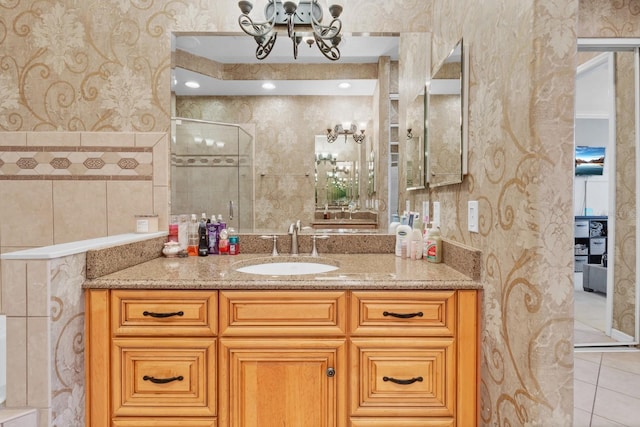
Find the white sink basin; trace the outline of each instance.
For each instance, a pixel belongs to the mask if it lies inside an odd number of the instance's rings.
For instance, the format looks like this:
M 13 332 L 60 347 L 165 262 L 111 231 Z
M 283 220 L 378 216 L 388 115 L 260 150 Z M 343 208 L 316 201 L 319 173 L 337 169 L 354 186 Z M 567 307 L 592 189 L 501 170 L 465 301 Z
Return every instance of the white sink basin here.
M 239 272 L 260 275 L 269 275 L 273 276 L 290 275 L 303 275 L 324 273 L 339 269 L 337 266 L 328 264 L 311 262 L 270 262 L 266 263 L 256 264 L 243 267 L 235 268 Z

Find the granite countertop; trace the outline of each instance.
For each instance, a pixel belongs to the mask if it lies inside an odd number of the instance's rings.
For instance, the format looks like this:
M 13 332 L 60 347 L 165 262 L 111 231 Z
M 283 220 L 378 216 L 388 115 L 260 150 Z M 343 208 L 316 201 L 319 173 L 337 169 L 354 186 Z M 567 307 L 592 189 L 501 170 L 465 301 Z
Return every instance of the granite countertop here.
M 234 256 L 215 255 L 204 257 L 172 258 L 159 257 L 122 270 L 86 281 L 83 288 L 158 289 L 306 289 L 311 290 L 334 289 L 385 289 L 404 290 L 427 289 L 481 289 L 481 283 L 443 263 L 437 264 L 421 260 L 402 259 L 392 254 L 327 254 L 315 259 L 307 255 L 271 257 L 265 254 L 241 254 Z M 299 261 L 321 262 L 339 266 L 336 270 L 324 273 L 303 275 L 271 276 L 242 273 L 235 270 L 239 267 L 264 262 L 290 262 Z

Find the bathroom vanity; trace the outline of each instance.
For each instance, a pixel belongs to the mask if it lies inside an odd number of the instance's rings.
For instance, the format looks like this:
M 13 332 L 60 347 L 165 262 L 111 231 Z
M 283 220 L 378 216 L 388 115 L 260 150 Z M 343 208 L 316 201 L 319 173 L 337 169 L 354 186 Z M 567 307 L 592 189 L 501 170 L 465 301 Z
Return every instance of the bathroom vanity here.
M 270 257 L 254 255 L 195 257 L 180 259 L 159 258 L 84 282 L 86 301 L 86 425 L 129 427 L 151 426 L 170 427 L 334 426 L 375 427 L 475 426 L 478 412 L 478 315 L 480 283 L 444 264 L 402 260 L 391 254 L 325 255 L 338 269 L 324 273 L 280 276 L 239 273 L 236 268 L 252 264 L 288 261 L 318 261 L 307 257 Z

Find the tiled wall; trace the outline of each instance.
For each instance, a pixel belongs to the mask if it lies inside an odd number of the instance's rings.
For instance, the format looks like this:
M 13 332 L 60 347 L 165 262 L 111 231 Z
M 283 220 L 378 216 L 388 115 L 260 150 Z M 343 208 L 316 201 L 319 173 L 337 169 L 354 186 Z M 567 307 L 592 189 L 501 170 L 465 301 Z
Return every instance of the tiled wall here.
M 84 426 L 84 309 L 81 285 L 85 277 L 85 253 L 52 260 L 3 260 L 2 295 L 4 301 L 11 301 L 4 308 L 7 315 L 7 346 L 9 350 L 7 354 L 7 407 L 28 407 L 38 409 L 39 427 L 58 426 Z M 48 350 L 43 351 L 43 343 Z
M 134 215 L 155 213 L 159 215 L 159 227 L 166 230 L 169 205 L 168 160 L 168 138 L 167 133 L 24 132 L 0 132 L 0 253 L 67 242 L 127 233 L 135 231 Z

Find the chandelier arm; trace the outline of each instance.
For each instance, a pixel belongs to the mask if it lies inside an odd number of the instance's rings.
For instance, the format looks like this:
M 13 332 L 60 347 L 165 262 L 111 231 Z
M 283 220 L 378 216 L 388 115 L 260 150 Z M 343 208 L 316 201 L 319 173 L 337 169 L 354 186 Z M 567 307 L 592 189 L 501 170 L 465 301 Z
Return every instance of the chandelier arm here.
M 340 59 L 340 49 L 336 46 L 331 46 L 326 43 L 323 39 L 314 32 L 314 37 L 317 44 L 318 48 L 325 57 L 330 60 L 334 61 Z
M 311 15 L 311 23 L 313 30 L 314 34 L 316 34 L 320 37 L 324 39 L 329 40 L 339 35 L 341 31 L 342 27 L 342 21 L 338 18 L 334 18 L 327 26 L 323 25 L 315 19 L 315 16 Z
M 256 49 L 256 59 L 262 60 L 266 58 L 271 52 L 275 44 L 278 32 L 274 32 L 266 42 L 262 43 L 256 38 L 256 43 L 259 45 Z
M 268 3 L 272 5 L 272 13 L 270 17 L 265 21 L 261 22 L 254 22 L 248 15 L 243 13 L 239 17 L 238 21 L 242 30 L 247 34 L 256 37 L 261 37 L 267 35 L 274 28 L 277 15 L 277 11 L 275 5 L 276 0 L 269 0 Z
M 262 37 L 268 34 L 273 28 L 273 22 L 255 22 L 248 16 L 243 14 L 239 17 L 238 21 L 242 30 L 247 34 L 254 37 Z

